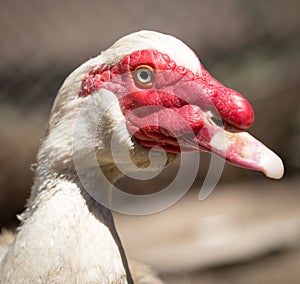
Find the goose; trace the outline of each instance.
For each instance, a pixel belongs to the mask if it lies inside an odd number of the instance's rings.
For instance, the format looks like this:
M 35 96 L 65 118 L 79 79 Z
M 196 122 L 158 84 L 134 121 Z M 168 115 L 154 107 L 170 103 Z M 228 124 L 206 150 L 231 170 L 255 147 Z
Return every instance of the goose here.
M 19 217 L 21 223 L 15 235 L 5 231 L 0 238 L 0 283 L 162 283 L 147 267 L 129 264 L 114 224 L 112 213 L 114 198 L 110 186 L 127 173 L 151 166 L 151 170 L 158 170 L 174 162 L 181 152 L 201 151 L 212 152 L 235 165 L 262 172 L 270 178 L 280 179 L 283 175 L 283 163 L 278 156 L 246 131 L 253 124 L 254 114 L 251 105 L 240 93 L 223 85 L 211 76 L 190 48 L 180 40 L 172 36 L 153 31 L 140 31 L 124 36 L 99 55 L 88 60 L 69 75 L 59 90 L 52 108 L 45 136 L 38 152 L 33 186 L 25 210 Z

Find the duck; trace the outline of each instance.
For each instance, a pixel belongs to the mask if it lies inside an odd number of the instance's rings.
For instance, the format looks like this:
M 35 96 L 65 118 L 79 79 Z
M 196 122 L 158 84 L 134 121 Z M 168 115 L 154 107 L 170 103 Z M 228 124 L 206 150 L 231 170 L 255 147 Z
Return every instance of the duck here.
M 246 131 L 254 122 L 254 112 L 249 102 L 240 93 L 221 84 L 206 70 L 193 50 L 180 40 L 173 36 L 154 31 L 143 30 L 124 36 L 97 56 L 86 61 L 68 76 L 59 90 L 51 111 L 45 135 L 38 151 L 33 185 L 24 212 L 18 216 L 21 222 L 15 234 L 8 231 L 3 232 L 0 238 L 0 283 L 101 283 L 105 284 L 162 283 L 151 270 L 145 266 L 129 262 L 114 223 L 112 211 L 130 213 L 131 208 L 145 212 L 143 206 L 126 201 L 114 186 L 115 182 L 130 172 L 137 173 L 142 169 L 153 171 L 161 170 L 178 159 L 182 152 L 212 152 L 232 164 L 261 172 L 270 178 L 281 179 L 284 170 L 282 161 L 275 153 Z

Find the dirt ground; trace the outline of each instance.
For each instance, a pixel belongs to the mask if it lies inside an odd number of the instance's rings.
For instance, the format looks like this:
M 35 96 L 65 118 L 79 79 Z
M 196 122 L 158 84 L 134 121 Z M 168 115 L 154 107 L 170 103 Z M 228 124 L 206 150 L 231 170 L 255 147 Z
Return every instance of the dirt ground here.
M 130 258 L 146 263 L 159 273 L 166 283 L 237 284 L 243 283 L 248 284 L 264 283 L 262 284 L 300 283 L 300 193 L 299 189 L 300 179 L 277 182 L 267 181 L 248 184 L 232 184 L 218 187 L 206 200 L 200 202 L 197 198 L 197 189 L 192 191 L 175 205 L 163 212 L 149 216 L 133 217 L 121 215 L 116 216 L 118 227 L 125 247 Z

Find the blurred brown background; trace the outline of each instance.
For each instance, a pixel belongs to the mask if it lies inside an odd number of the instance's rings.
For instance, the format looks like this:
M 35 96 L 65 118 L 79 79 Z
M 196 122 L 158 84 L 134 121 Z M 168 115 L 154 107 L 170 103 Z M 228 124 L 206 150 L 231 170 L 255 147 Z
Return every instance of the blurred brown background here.
M 227 165 L 217 188 L 207 200 L 199 202 L 196 195 L 205 176 L 209 155 L 203 155 L 198 177 L 190 194 L 176 205 L 162 213 L 146 217 L 116 216 L 120 231 L 129 255 L 153 266 L 168 283 L 300 283 L 300 195 L 299 190 L 300 146 L 300 1 L 294 0 L 245 1 L 241 0 L 181 1 L 177 0 L 155 1 L 80 1 L 76 0 L 60 1 L 9 1 L 2 0 L 0 4 L 0 146 L 0 227 L 14 227 L 17 223 L 15 215 L 21 212 L 32 183 L 32 172 L 29 166 L 35 162 L 35 155 L 43 134 L 49 111 L 57 91 L 67 74 L 87 59 L 94 56 L 125 34 L 142 29 L 150 29 L 172 34 L 181 39 L 194 49 L 208 70 L 224 84 L 236 89 L 246 96 L 253 106 L 256 114 L 256 122 L 250 131 L 282 157 L 286 167 L 286 175 L 282 181 L 269 181 L 261 174 Z M 177 169 L 172 167 L 151 183 L 141 183 L 126 179 L 119 183 L 121 187 L 151 188 L 165 183 Z

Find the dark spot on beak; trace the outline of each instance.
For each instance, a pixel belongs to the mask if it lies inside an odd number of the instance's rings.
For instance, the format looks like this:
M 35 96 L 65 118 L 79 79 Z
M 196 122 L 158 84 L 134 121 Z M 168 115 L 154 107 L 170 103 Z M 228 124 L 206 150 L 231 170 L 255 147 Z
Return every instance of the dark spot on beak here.
M 217 126 L 219 127 L 223 127 L 224 125 L 224 123 L 222 119 L 218 117 L 214 117 L 214 116 L 210 118 L 213 123 Z

